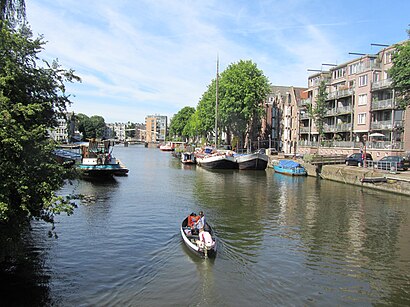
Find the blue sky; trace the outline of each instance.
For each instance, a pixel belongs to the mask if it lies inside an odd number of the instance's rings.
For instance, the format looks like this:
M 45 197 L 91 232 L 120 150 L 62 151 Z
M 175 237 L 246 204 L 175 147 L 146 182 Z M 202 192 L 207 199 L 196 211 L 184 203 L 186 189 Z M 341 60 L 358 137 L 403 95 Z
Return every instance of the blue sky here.
M 323 63 L 343 63 L 353 58 L 348 52 L 377 53 L 381 47 L 373 47 L 370 43 L 391 44 L 408 39 L 406 31 L 410 23 L 410 0 L 373 1 L 349 0 L 264 0 L 201 0 L 110 0 L 30 0 L 26 2 L 27 17 L 35 36 L 42 34 L 48 43 L 40 56 L 46 60 L 57 59 L 66 68 L 73 68 L 82 79 L 82 83 L 68 85 L 67 89 L 74 103 L 70 110 L 90 116 L 97 115 L 103 116 L 106 122 L 144 122 L 146 115 L 159 114 L 171 117 L 186 105 L 195 107 L 216 73 L 216 59 L 219 54 L 221 72 L 230 64 L 243 60 L 252 60 L 267 76 L 272 85 L 297 86 L 303 87 L 307 85 L 308 69 L 326 69 Z

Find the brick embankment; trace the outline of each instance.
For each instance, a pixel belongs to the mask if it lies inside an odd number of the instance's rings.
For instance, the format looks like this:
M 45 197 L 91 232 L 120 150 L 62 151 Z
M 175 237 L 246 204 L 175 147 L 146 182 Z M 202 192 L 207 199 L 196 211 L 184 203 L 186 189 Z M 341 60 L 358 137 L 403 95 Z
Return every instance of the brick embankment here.
M 323 165 L 323 166 L 306 163 L 300 159 L 295 159 L 305 167 L 309 176 L 319 177 L 325 179 L 372 189 L 410 196 L 410 170 L 393 173 L 388 172 L 371 168 L 365 168 L 353 166 L 346 166 L 343 164 Z M 269 156 L 269 167 L 272 167 L 273 160 L 290 159 L 282 155 L 275 155 L 273 156 Z
M 399 172 L 395 174 L 369 168 L 364 168 L 352 166 L 338 165 L 323 165 L 318 175 L 323 179 L 331 180 L 348 184 L 394 193 L 406 195 L 410 196 L 410 172 Z M 316 167 L 310 168 L 312 167 L 306 165 L 309 169 L 308 174 L 315 176 L 317 175 Z

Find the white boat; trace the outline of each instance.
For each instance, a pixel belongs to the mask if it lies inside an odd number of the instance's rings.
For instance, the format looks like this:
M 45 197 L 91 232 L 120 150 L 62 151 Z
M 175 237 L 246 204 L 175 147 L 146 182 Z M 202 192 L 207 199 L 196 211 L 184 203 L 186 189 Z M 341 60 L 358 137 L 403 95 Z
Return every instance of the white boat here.
M 269 161 L 268 156 L 264 153 L 264 149 L 262 149 L 257 152 L 248 154 L 235 154 L 234 157 L 239 169 L 242 170 L 265 170 L 267 166 Z
M 163 145 L 160 145 L 159 149 L 162 151 L 174 151 L 174 147 L 175 148 L 173 143 L 169 142 Z
M 180 232 L 186 246 L 193 252 L 198 255 L 205 258 L 210 257 L 216 257 L 217 247 L 216 237 L 215 237 L 212 229 L 208 223 L 207 223 L 205 227 L 205 231 L 207 235 L 200 238 L 201 233 L 199 234 L 192 234 L 191 229 L 188 225 L 188 216 L 183 221 L 181 225 Z

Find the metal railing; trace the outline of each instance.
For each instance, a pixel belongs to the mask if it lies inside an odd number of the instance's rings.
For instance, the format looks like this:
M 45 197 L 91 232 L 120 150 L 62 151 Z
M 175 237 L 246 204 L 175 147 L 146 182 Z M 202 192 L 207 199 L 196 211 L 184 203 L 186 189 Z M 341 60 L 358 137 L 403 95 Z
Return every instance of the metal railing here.
M 390 98 L 392 99 L 376 100 L 372 101 L 371 108 L 372 106 L 372 110 L 390 109 L 392 109 L 396 107 L 396 103 L 395 103 L 394 99 Z
M 366 147 L 369 149 L 381 149 L 392 150 L 390 149 L 399 150 L 404 150 L 404 142 L 378 141 L 366 142 Z M 344 141 L 340 141 L 326 140 L 321 142 L 321 147 L 329 147 L 346 148 L 359 149 L 363 148 L 363 142 Z M 318 147 L 318 142 L 303 140 L 298 141 L 298 146 L 303 147 Z
M 391 120 L 387 120 L 385 121 L 379 121 L 371 122 L 371 128 L 374 129 L 391 130 L 393 126 L 393 124 Z
M 300 106 L 306 106 L 307 104 L 311 104 L 312 102 L 312 98 L 308 98 L 306 99 L 301 99 L 298 104 Z
M 344 97 L 351 96 L 353 93 L 353 89 L 351 88 L 348 89 L 340 90 L 333 92 L 328 93 L 327 98 L 326 100 L 330 100 Z
M 344 106 L 342 107 L 338 107 L 336 111 L 338 115 L 339 114 L 343 114 L 350 113 L 352 112 L 352 106 Z
M 388 87 L 390 87 L 392 83 L 392 79 L 390 78 L 375 82 L 373 82 L 371 88 L 372 90 L 376 90 Z

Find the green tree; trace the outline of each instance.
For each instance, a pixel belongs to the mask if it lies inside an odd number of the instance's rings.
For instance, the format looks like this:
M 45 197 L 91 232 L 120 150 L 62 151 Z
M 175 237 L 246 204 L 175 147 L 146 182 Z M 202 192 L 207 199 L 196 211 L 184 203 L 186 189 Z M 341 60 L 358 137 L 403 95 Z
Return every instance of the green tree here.
M 71 103 L 65 92 L 65 82 L 79 81 L 72 70 L 64 70 L 56 60 L 50 64 L 46 62 L 41 67 L 38 54 L 43 48 L 44 42 L 42 37 L 33 39 L 31 31 L 27 28 L 15 29 L 0 21 L 0 153 L 1 157 L 0 164 L 0 226 L 11 225 L 17 227 L 27 221 L 34 218 L 52 222 L 55 215 L 63 211 L 70 213 L 73 209 L 73 205 L 68 201 L 56 196 L 55 192 L 64 184 L 64 180 L 69 176 L 69 172 L 56 162 L 53 155 L 53 144 L 48 136 L 48 129 L 56 127 L 58 117 L 66 110 L 66 106 Z
M 94 115 L 90 117 L 90 120 L 93 131 L 93 137 L 96 138 L 102 139 L 104 137 L 106 126 L 104 118 L 102 116 Z
M 135 138 L 136 130 L 136 124 L 134 123 L 128 122 L 126 126 L 126 129 L 125 134 L 126 138 Z
M 88 116 L 84 114 L 80 113 L 76 115 L 76 127 L 78 131 L 82 134 L 82 139 L 83 141 L 94 137 L 91 135 L 93 134 L 93 130 L 92 127 L 91 122 Z
M 25 1 L 23 0 L 0 0 L 0 21 L 3 21 L 8 20 L 12 25 L 19 21 L 19 22 L 23 22 L 24 21 L 26 16 L 25 11 Z M 1 24 L 0 24 L 1 27 L 3 25 Z
M 215 132 L 214 130 L 215 126 L 215 114 L 216 92 L 216 80 L 214 79 L 208 87 L 206 92 L 204 92 L 197 106 L 197 123 L 196 127 L 198 128 L 197 133 L 198 136 L 202 136 L 210 142 Z
M 76 115 L 76 123 L 78 131 L 82 133 L 83 137 L 83 141 L 86 141 L 93 138 L 103 138 L 106 125 L 103 117 L 95 115 L 90 117 L 84 114 L 80 113 Z
M 197 138 L 200 133 L 200 124 L 198 115 L 198 111 L 196 110 L 191 116 L 188 121 L 184 128 L 183 133 L 183 135 L 185 135 L 192 139 L 195 143 L 199 140 Z
M 270 91 L 270 86 L 267 78 L 260 69 L 258 69 L 256 64 L 249 60 L 246 61 L 242 60 L 237 63 L 232 64 L 224 71 L 221 74 L 219 90 L 219 110 L 220 122 L 222 127 L 228 135 L 231 133 L 239 138 L 243 142 L 247 134 L 253 140 L 260 131 L 261 120 L 264 110 L 262 103 L 266 98 Z
M 402 107 L 405 108 L 410 105 L 410 40 L 408 40 L 402 44 L 396 44 L 396 51 L 392 58 L 393 64 L 392 68 L 389 70 L 389 74 L 393 82 L 393 87 L 395 90 L 397 99 Z M 407 31 L 410 38 L 410 29 Z
M 315 102 L 310 104 L 307 104 L 307 108 L 308 114 L 313 121 L 319 134 L 318 137 L 318 147 L 324 134 L 324 121 L 326 113 L 327 108 L 326 107 L 327 92 L 326 91 L 326 82 L 323 78 L 320 82 L 318 89 L 318 93 L 316 97 Z
M 172 138 L 179 137 L 182 139 L 189 137 L 186 130 L 184 134 L 184 132 L 185 128 L 189 121 L 191 117 L 195 112 L 195 108 L 187 106 L 183 108 L 178 112 L 178 113 L 173 116 L 171 122 L 169 132 L 170 137 Z

